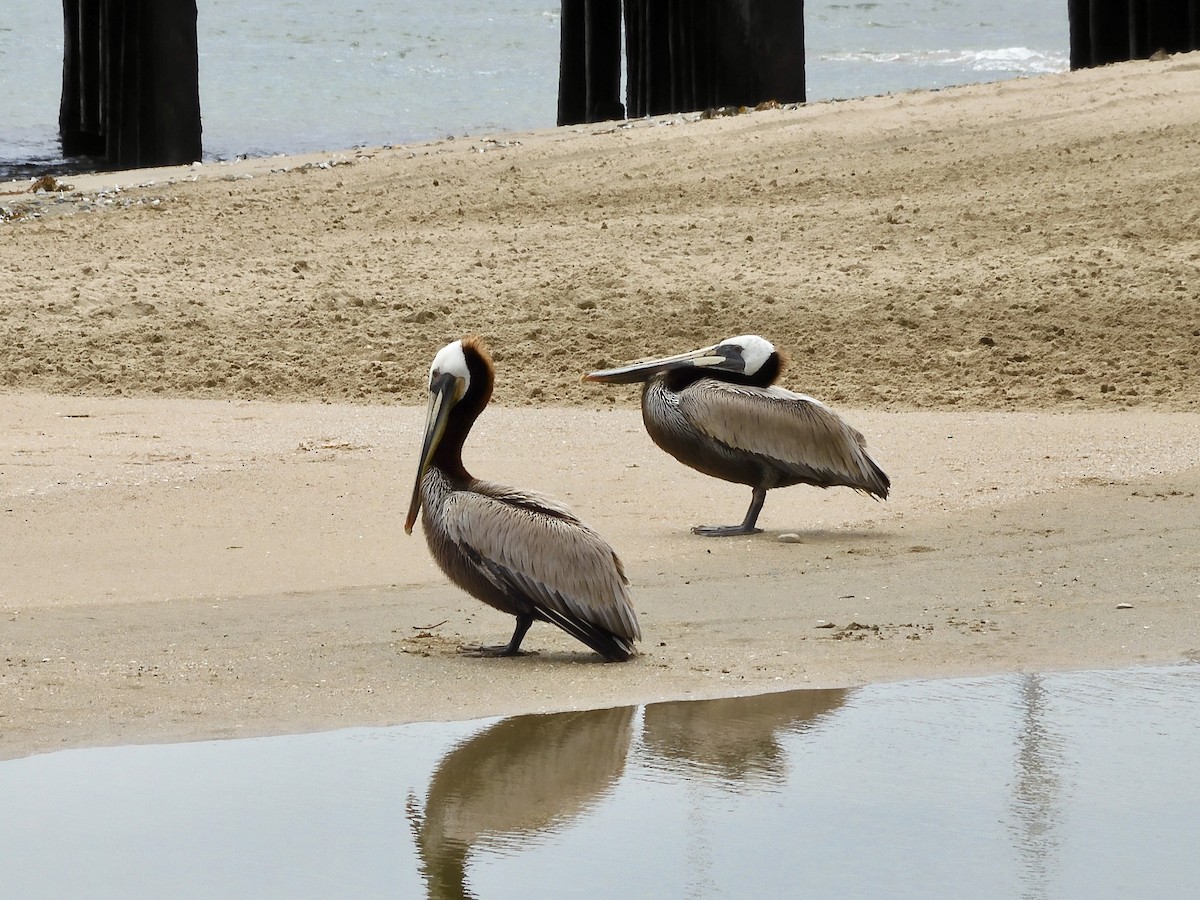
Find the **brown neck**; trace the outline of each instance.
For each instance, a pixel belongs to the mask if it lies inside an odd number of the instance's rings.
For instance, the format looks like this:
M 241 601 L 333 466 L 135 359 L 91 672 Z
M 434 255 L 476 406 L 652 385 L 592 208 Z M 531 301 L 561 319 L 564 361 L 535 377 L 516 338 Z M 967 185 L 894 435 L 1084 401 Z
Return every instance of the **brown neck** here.
M 471 481 L 472 477 L 465 468 L 462 461 L 462 449 L 473 425 L 488 403 L 492 394 L 494 379 L 490 366 L 473 354 L 467 359 L 471 375 L 471 386 L 450 412 L 444 434 L 431 462 L 454 481 Z

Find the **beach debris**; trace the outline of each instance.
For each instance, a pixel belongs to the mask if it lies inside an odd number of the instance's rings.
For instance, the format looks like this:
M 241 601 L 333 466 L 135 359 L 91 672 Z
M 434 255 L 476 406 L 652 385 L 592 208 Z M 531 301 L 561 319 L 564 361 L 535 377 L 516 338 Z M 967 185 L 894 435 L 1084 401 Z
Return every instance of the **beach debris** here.
M 43 175 L 35 180 L 29 188 L 27 192 L 32 193 L 46 192 L 47 193 L 69 191 L 73 188 L 69 185 L 61 183 L 51 175 Z
M 776 100 L 765 100 L 752 107 L 741 105 L 731 105 L 716 107 L 708 107 L 700 113 L 700 119 L 711 119 L 719 117 L 743 115 L 752 112 L 761 112 L 774 109 L 795 108 L 796 104 L 785 105 Z
M 107 208 L 120 208 L 143 207 L 157 211 L 165 210 L 174 197 L 154 196 L 131 196 L 122 194 L 122 188 L 118 186 L 97 190 L 88 194 L 74 190 L 72 186 L 46 176 L 27 190 L 11 205 L 0 206 L 0 223 L 21 220 L 35 220 L 57 215 L 72 215 L 78 212 L 93 212 Z M 40 189 L 35 186 L 46 179 L 53 183 L 53 187 L 44 186 Z M 153 181 L 136 187 L 152 187 Z M 35 196 L 25 196 L 31 193 Z
M 821 629 L 832 629 L 836 627 L 836 623 L 829 621 L 820 621 L 814 628 Z
M 800 534 L 792 532 L 778 534 L 777 541 L 784 543 L 801 543 L 803 539 Z
M 750 111 L 746 106 L 731 106 L 711 107 L 707 108 L 701 112 L 700 118 L 705 120 L 729 116 L 735 116 Z
M 484 138 L 477 144 L 469 148 L 471 152 L 482 153 L 495 149 L 501 149 L 521 146 L 520 140 L 501 140 L 493 138 Z
M 294 167 L 291 171 L 304 173 L 316 170 L 326 170 L 340 166 L 351 166 L 356 164 L 356 160 L 352 160 L 344 156 L 340 155 L 331 158 L 326 161 L 312 162 L 306 162 L 301 165 Z
M 851 621 L 849 624 L 833 633 L 832 638 L 839 640 L 863 640 L 869 635 L 880 636 L 880 625 L 866 625 Z
M 1125 602 L 1116 604 L 1116 609 L 1133 609 L 1134 605 L 1131 603 Z

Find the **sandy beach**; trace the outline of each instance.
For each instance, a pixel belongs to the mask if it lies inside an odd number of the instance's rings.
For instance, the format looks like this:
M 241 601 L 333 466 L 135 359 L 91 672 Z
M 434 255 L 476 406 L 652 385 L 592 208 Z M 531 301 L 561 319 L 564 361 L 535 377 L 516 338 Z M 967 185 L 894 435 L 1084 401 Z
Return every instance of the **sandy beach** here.
M 76 746 L 238 736 L 580 708 L 902 679 L 1200 660 L 1200 141 L 1200 53 L 1052 76 L 705 118 L 698 115 L 191 167 L 78 176 L 37 194 L 23 181 L 0 185 L 0 759 Z M 497 358 L 497 392 L 466 447 L 473 474 L 556 495 L 605 536 L 625 560 L 645 638 L 635 661 L 608 665 L 550 625 L 534 625 L 519 659 L 464 658 L 460 644 L 507 640 L 513 621 L 454 589 L 431 562 L 422 535 L 402 532 L 424 415 L 426 370 L 437 348 L 469 332 L 484 336 Z M 580 384 L 581 373 L 631 359 L 686 350 L 745 332 L 765 335 L 790 357 L 781 383 L 828 401 L 865 434 L 894 483 L 887 502 L 800 487 L 770 493 L 756 537 L 727 539 L 693 537 L 692 523 L 740 520 L 750 491 L 692 473 L 654 447 L 642 429 L 635 388 Z

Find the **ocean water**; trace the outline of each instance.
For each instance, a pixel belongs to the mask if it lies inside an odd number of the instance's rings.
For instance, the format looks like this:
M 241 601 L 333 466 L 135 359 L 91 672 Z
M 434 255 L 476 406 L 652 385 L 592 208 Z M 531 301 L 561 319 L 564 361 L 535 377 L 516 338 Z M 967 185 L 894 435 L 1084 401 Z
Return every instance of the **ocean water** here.
M 557 104 L 560 4 L 549 0 L 441 0 L 437 3 L 365 0 L 349 5 L 304 0 L 199 0 L 200 95 L 206 160 L 340 149 L 555 126 Z M 861 3 L 809 0 L 806 4 L 806 65 L 809 102 L 996 80 L 1066 70 L 1069 48 L 1066 5 L 1027 0 L 998 4 L 977 0 L 893 0 Z M 34 174 L 63 163 L 56 136 L 62 64 L 62 10 L 59 0 L 0 0 L 0 178 Z

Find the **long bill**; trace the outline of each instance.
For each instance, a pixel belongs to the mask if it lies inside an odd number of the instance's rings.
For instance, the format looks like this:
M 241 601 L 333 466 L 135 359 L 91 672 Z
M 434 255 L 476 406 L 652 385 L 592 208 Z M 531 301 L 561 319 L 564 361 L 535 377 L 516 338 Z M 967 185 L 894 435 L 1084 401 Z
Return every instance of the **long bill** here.
M 430 396 L 418 470 L 416 476 L 409 508 L 404 527 L 406 534 L 411 533 L 422 504 L 421 489 L 422 480 L 445 433 L 450 411 L 456 399 L 455 394 L 457 387 L 456 379 L 451 376 L 443 375 L 432 382 L 430 386 Z
M 636 361 L 620 367 L 592 372 L 584 375 L 582 381 L 622 384 L 645 381 L 658 373 L 672 369 L 688 366 L 695 367 L 727 367 L 730 363 L 729 357 L 719 351 L 719 345 L 714 345 L 685 353 L 661 358 Z

